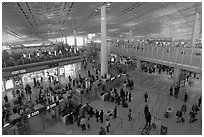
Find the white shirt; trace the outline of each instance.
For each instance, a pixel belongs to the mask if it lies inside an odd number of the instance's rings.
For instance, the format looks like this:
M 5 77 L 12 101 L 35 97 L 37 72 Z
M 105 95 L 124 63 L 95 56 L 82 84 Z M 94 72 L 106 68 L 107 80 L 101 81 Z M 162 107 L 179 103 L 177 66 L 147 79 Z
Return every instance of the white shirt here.
M 110 122 L 108 120 L 105 125 L 108 127 L 110 124 Z

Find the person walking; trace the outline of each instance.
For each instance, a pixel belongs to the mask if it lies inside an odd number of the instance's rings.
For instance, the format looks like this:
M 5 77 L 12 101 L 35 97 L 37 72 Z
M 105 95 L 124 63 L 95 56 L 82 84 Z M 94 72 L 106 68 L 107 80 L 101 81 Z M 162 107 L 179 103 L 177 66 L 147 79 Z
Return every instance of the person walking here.
M 182 115 L 182 111 L 180 110 L 179 109 L 176 113 L 177 119 L 177 123 L 181 122 Z
M 144 95 L 145 103 L 147 102 L 148 96 L 147 91 Z
M 188 98 L 187 92 L 185 92 L 184 99 L 185 104 L 186 103 Z
M 128 114 L 128 121 L 131 121 L 132 119 L 132 111 L 133 110 L 129 109 Z
M 103 122 L 103 117 L 104 113 L 103 110 L 101 110 L 100 115 L 100 120 L 102 124 Z
M 106 124 L 105 124 L 107 132 L 110 132 L 110 125 L 111 127 L 110 122 L 107 118 L 106 120 Z
M 144 109 L 144 112 L 145 116 L 148 114 L 149 110 L 149 108 L 147 104 Z
M 192 111 L 191 110 L 189 114 L 190 116 L 190 122 L 188 123 L 191 123 L 197 120 L 195 117 L 196 114 Z
M 96 108 L 95 116 L 97 123 L 99 118 L 99 113 L 97 109 Z
M 114 111 L 114 119 L 118 118 L 117 117 L 117 106 L 115 106 Z
M 146 125 L 150 127 L 151 125 L 151 113 L 149 111 L 148 113 L 145 117 L 146 121 Z
M 198 101 L 198 107 L 200 107 L 201 106 L 202 98 L 201 96 Z

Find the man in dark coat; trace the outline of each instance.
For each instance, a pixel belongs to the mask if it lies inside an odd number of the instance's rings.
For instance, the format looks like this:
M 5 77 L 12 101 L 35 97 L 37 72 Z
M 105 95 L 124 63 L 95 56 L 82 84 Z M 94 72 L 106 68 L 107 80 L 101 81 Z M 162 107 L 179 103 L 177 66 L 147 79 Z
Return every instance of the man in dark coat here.
M 98 122 L 99 114 L 98 110 L 96 110 L 95 115 L 97 123 Z
M 186 92 L 185 93 L 184 98 L 184 102 L 187 102 L 188 96 Z
M 148 96 L 147 91 L 144 95 L 145 102 L 147 102 Z
M 146 125 L 150 127 L 151 125 L 151 113 L 149 111 L 145 118 L 146 120 Z
M 101 110 L 100 115 L 100 120 L 102 124 L 103 122 L 103 117 L 104 113 L 103 110 Z
M 115 106 L 114 111 L 114 115 L 113 113 L 115 120 L 117 117 L 117 106 Z
M 147 104 L 144 109 L 144 112 L 145 116 L 148 114 L 149 110 L 149 108 Z
M 130 91 L 128 97 L 129 95 L 129 102 L 131 102 L 131 93 Z

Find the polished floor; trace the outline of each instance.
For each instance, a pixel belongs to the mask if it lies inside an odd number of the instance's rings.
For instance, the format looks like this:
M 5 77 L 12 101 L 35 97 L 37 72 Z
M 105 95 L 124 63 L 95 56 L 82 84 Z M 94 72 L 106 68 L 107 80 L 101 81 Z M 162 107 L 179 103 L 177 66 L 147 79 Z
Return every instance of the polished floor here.
M 141 133 L 141 131 L 145 124 L 145 121 L 143 111 L 145 105 L 148 104 L 150 108 L 150 111 L 153 117 L 151 121 L 155 121 L 157 125 L 157 129 L 150 132 L 153 135 L 160 134 L 160 126 L 164 124 L 168 129 L 167 135 L 202 135 L 202 108 L 195 117 L 199 119 L 193 123 L 189 124 L 189 112 L 193 104 L 198 102 L 198 98 L 202 95 L 202 83 L 201 76 L 199 80 L 194 79 L 195 82 L 193 86 L 189 86 L 186 82 L 186 86 L 182 88 L 179 93 L 179 97 L 177 99 L 173 97 L 169 96 L 169 88 L 173 81 L 169 76 L 164 73 L 162 74 L 149 74 L 142 72 L 138 70 L 134 70 L 129 73 L 130 77 L 135 81 L 135 87 L 132 91 L 132 100 L 129 104 L 129 108 L 133 109 L 132 117 L 133 115 L 133 120 L 129 122 L 127 116 L 128 112 L 128 108 L 123 108 L 120 106 L 118 106 L 118 118 L 110 120 L 111 124 L 110 133 L 107 134 L 116 135 L 137 135 Z M 30 134 L 62 134 L 83 135 L 87 135 L 89 134 L 94 135 L 98 135 L 101 126 L 105 126 L 105 123 L 101 123 L 97 122 L 95 118 L 91 118 L 91 128 L 84 131 L 74 123 L 74 125 L 68 125 L 66 126 L 60 122 L 55 123 L 48 126 L 43 130 L 36 132 L 34 131 Z M 83 103 L 89 102 L 91 106 L 97 109 L 101 109 L 105 110 L 113 109 L 116 104 L 114 103 L 101 101 L 98 99 L 96 100 L 84 97 L 83 99 Z M 184 115 L 185 121 L 184 123 L 176 123 L 176 118 L 175 114 L 177 110 L 181 108 L 184 103 L 183 99 L 184 97 L 184 92 L 186 89 L 188 90 L 189 98 L 187 102 L 187 113 Z M 168 106 L 173 107 L 173 112 L 169 118 L 165 118 L 164 114 Z M 143 95 L 146 91 L 149 95 L 148 103 L 145 103 Z M 83 75 L 87 75 L 86 71 L 82 70 L 80 73 Z M 40 92 L 36 88 L 34 93 Z M 91 64 L 88 69 L 92 68 Z M 93 72 L 93 70 L 90 71 Z M 34 94 L 33 97 L 34 100 Z

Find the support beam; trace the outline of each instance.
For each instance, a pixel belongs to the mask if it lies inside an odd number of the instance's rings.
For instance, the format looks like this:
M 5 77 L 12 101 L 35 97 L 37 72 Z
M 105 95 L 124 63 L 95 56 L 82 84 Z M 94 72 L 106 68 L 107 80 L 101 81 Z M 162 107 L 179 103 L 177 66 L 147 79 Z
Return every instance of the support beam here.
M 191 48 L 195 48 L 196 38 L 198 38 L 197 34 L 199 34 L 197 32 L 198 28 L 197 30 L 198 24 L 199 12 L 196 12 L 194 16 L 194 22 L 192 31 L 191 40 Z
M 101 76 L 105 76 L 103 75 L 108 74 L 108 51 L 107 47 L 106 34 L 106 8 L 104 4 L 101 8 Z
M 74 30 L 74 45 L 77 46 L 77 37 L 76 30 Z

